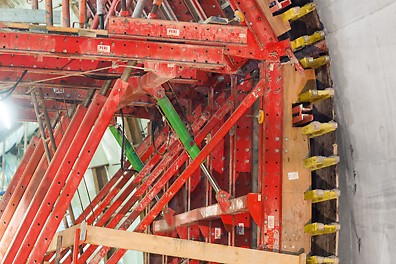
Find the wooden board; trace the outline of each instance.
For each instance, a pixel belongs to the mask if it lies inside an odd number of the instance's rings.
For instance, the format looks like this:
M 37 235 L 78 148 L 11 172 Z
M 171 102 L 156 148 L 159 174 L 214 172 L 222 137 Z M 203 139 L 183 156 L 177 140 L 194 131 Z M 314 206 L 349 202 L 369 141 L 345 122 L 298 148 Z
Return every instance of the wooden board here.
M 140 233 L 124 231 L 92 226 L 86 226 L 86 238 L 84 243 L 124 249 L 129 250 L 133 250 L 163 255 L 174 256 L 182 258 L 195 259 L 206 261 L 211 261 L 221 263 L 240 263 L 242 264 L 251 263 L 301 264 L 305 263 L 305 254 L 297 255 L 282 254 L 278 253 L 249 249 L 187 240 L 172 238 Z M 70 233 L 74 233 L 76 227 L 60 232 L 60 236 L 67 233 L 67 235 L 62 237 L 62 245 L 73 245 L 73 237 L 70 236 Z
M 268 21 L 276 36 L 278 36 L 282 35 L 287 32 L 291 29 L 290 23 L 287 21 L 283 21 L 280 16 L 273 16 L 271 11 L 270 10 L 269 6 L 269 2 L 268 0 L 262 1 L 261 0 L 256 2 L 259 4 L 263 11 Z
M 315 74 L 313 70 L 307 70 L 303 73 L 298 73 L 290 63 L 283 66 L 284 90 L 284 103 L 283 152 L 283 173 L 282 196 L 282 234 L 281 239 L 282 251 L 291 252 L 309 252 L 311 247 L 311 237 L 304 233 L 304 225 L 310 221 L 311 217 L 311 202 L 304 200 L 304 192 L 310 188 L 311 184 L 311 171 L 303 167 L 303 160 L 309 156 L 309 140 L 307 136 L 302 135 L 301 128 L 292 127 L 292 103 L 295 103 L 301 91 L 307 89 L 306 85 L 312 85 L 316 83 L 309 80 L 315 80 Z

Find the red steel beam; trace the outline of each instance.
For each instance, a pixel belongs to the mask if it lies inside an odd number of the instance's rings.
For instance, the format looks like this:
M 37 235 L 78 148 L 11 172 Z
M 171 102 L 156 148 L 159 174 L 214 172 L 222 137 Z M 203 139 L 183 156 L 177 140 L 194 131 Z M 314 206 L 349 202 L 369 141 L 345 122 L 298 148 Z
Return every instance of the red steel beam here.
M 220 45 L 233 44 L 238 45 L 252 43 L 248 38 L 255 38 L 249 31 L 248 27 L 240 26 L 217 25 L 213 24 L 205 24 L 185 22 L 177 22 L 165 20 L 155 20 L 139 19 L 115 17 L 111 17 L 109 25 L 109 36 L 126 36 L 131 38 L 176 41 L 182 41 L 186 43 L 201 43 L 203 42 Z
M 3 31 L 0 40 L 0 51 L 3 53 L 16 53 L 20 54 L 42 56 L 45 61 L 47 57 L 71 58 L 81 58 L 90 59 L 96 61 L 100 60 L 111 61 L 139 60 L 150 61 L 159 61 L 181 65 L 187 65 L 195 68 L 218 69 L 228 65 L 225 56 L 235 56 L 259 60 L 276 59 L 280 56 L 286 54 L 287 41 L 267 43 L 268 49 L 261 50 L 255 45 L 226 45 L 218 47 L 206 45 L 205 40 L 201 41 L 203 45 L 191 44 L 183 44 L 160 42 L 114 38 L 99 38 L 53 34 L 43 34 L 20 32 L 8 32 Z
M 42 232 L 35 228 L 31 229 L 26 238 L 23 245 L 20 249 L 16 259 L 17 261 L 24 262 L 29 255 L 30 251 L 33 250 L 30 255 L 28 263 L 41 262 L 48 247 L 61 221 L 61 219 L 70 203 L 73 196 L 102 138 L 104 133 L 112 118 L 122 97 L 128 86 L 119 78 L 113 88 L 108 98 L 103 106 L 89 136 L 88 137 L 73 170 L 67 180 L 65 185 L 60 194 L 54 195 L 55 192 L 48 193 L 47 197 L 45 197 L 42 205 L 42 209 L 33 222 L 32 226 L 43 225 Z M 46 206 L 47 203 L 52 201 L 54 198 L 58 200 L 54 205 L 53 209 Z M 34 248 L 28 247 L 29 242 L 35 244 Z M 56 183 L 52 186 L 51 190 L 55 189 Z
M 91 217 L 86 220 L 87 223 L 92 223 L 91 215 L 92 209 L 90 208 L 94 208 L 93 216 L 98 216 L 103 213 L 105 208 L 124 186 L 130 178 L 131 176 L 120 168 L 112 178 L 92 201 L 89 207 L 86 208 L 78 218 L 76 221 L 77 224 L 83 222 L 88 216 Z M 144 141 L 139 146 L 135 152 L 140 156 L 142 161 L 145 162 L 147 158 L 151 155 L 153 151 L 153 147 L 147 147 L 147 144 L 149 144 L 149 137 L 146 137 Z M 156 139 L 156 145 L 161 145 L 166 137 L 161 133 Z M 130 163 L 127 161 L 125 164 L 126 167 L 130 167 Z M 61 253 L 63 257 L 66 254 L 67 250 L 65 250 Z M 128 190 L 124 192 L 129 193 Z M 118 180 L 122 177 L 121 181 Z M 114 186 L 117 182 L 117 184 L 114 188 Z M 48 256 L 45 257 L 48 258 Z
M 252 32 L 255 36 L 260 46 L 264 48 L 268 42 L 273 42 L 277 40 L 276 36 L 271 27 L 262 9 L 256 0 L 247 0 L 241 1 L 233 0 L 229 0 L 229 3 L 244 13 L 245 17 L 246 23 Z
M 25 213 L 34 194 L 35 193 L 42 178 L 47 169 L 48 165 L 47 159 L 44 153 L 44 146 L 42 141 L 40 140 L 36 149 L 33 154 L 24 174 L 18 184 L 9 201 L 0 219 L 0 245 L 2 245 L 1 250 L 6 250 L 3 245 L 7 245 L 11 242 L 9 237 L 14 233 Z M 68 119 L 63 119 L 60 126 L 54 132 L 56 142 L 59 143 L 63 135 L 63 129 L 65 129 L 68 123 Z M 50 150 L 52 144 L 50 142 Z
M 169 232 L 174 230 L 179 227 L 184 227 L 192 225 L 197 224 L 198 221 L 206 220 L 210 220 L 214 219 L 219 218 L 224 215 L 233 215 L 241 213 L 248 212 L 253 208 L 258 211 L 262 211 L 261 206 L 262 206 L 261 199 L 261 194 L 251 193 L 250 194 L 233 199 L 229 200 L 230 204 L 229 208 L 225 211 L 222 210 L 220 205 L 216 204 L 205 207 L 199 208 L 180 214 L 171 217 L 171 225 L 164 219 L 153 222 L 153 234 L 158 233 Z
M 185 183 L 190 176 L 198 169 L 200 165 L 234 125 L 245 112 L 249 108 L 250 108 L 259 96 L 262 95 L 264 89 L 265 79 L 261 79 L 254 89 L 248 94 L 238 107 L 221 127 L 204 148 L 203 147 L 198 155 L 188 166 L 183 172 L 169 188 L 161 198 L 154 206 L 136 228 L 135 232 L 143 232 L 161 211 L 170 201 Z M 112 263 L 114 264 L 125 254 L 126 250 L 119 250 L 121 249 L 115 251 L 107 263 Z M 130 222 L 130 218 L 134 214 L 131 214 L 124 222 Z M 152 190 L 154 190 L 154 186 Z
M 263 126 L 263 134 L 264 144 L 260 145 L 265 147 L 262 151 L 262 159 L 258 162 L 264 164 L 260 175 L 262 183 L 261 190 L 263 194 L 264 222 L 261 229 L 260 241 L 261 245 L 264 249 L 276 251 L 281 250 L 280 240 L 281 242 L 282 210 L 282 172 L 283 126 L 283 89 L 282 68 L 280 63 L 267 63 L 262 64 L 261 70 L 269 80 L 267 84 L 269 89 L 264 95 L 262 99 L 262 105 L 265 115 Z
M 9 203 L 13 194 L 21 188 L 21 183 L 26 175 L 30 173 L 32 168 L 33 168 L 31 164 L 34 160 L 33 155 L 42 156 L 35 150 L 40 147 L 38 147 L 40 139 L 35 136 L 33 136 L 27 149 L 23 156 L 23 157 L 6 190 L 1 200 L 0 207 L 0 219 L 6 207 Z
M 17 252 L 21 247 L 23 241 L 32 224 L 33 220 L 37 213 L 47 193 L 58 196 L 55 191 L 63 186 L 61 177 L 65 178 L 74 164 L 82 146 L 82 141 L 78 145 L 78 141 L 73 139 L 76 137 L 80 140 L 84 140 L 90 131 L 86 127 L 92 125 L 98 114 L 104 101 L 104 98 L 96 96 L 87 113 L 85 114 L 85 108 L 80 107 L 74 116 L 66 132 L 62 141 L 59 145 L 55 154 L 45 174 L 42 178 L 39 186 L 32 199 L 27 202 L 29 205 L 26 211 L 24 210 L 15 222 L 12 229 L 8 228 L 3 238 L 0 242 L 0 255 L 5 262 L 14 260 Z M 44 203 L 47 207 L 52 208 L 53 203 Z M 51 188 L 53 183 L 57 184 L 57 188 Z M 35 226 L 35 230 L 39 230 L 41 226 Z M 32 247 L 34 243 L 24 245 Z
M 131 184 L 120 196 L 119 200 L 110 207 L 96 224 L 98 226 L 103 226 L 107 223 L 107 227 L 113 228 L 121 221 L 124 216 L 143 194 L 148 190 L 151 185 L 164 170 L 180 151 L 182 147 L 181 143 L 174 138 L 172 138 L 168 145 L 164 143 L 160 148 L 158 152 L 163 152 L 169 149 L 155 169 L 149 174 L 154 165 L 160 160 L 161 156 L 157 154 L 147 163 L 141 172 L 137 174 Z M 192 126 L 194 132 L 200 129 L 207 120 L 207 115 L 204 114 L 194 122 Z M 98 246 L 90 246 L 79 259 L 79 261 L 86 261 Z M 108 222 L 115 211 L 138 185 L 140 182 L 141 184 L 132 196 L 109 222 Z M 144 177 L 148 177 L 145 180 Z M 64 263 L 68 263 L 66 260 Z

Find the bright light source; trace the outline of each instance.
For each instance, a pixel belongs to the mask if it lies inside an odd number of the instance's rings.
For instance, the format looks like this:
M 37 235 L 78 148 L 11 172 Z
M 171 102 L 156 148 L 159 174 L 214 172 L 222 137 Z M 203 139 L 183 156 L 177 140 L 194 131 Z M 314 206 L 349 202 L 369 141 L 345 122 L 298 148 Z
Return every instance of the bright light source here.
M 13 116 L 10 110 L 9 104 L 6 101 L 2 100 L 0 102 L 0 119 L 2 124 L 8 129 L 10 129 L 12 126 L 13 120 Z

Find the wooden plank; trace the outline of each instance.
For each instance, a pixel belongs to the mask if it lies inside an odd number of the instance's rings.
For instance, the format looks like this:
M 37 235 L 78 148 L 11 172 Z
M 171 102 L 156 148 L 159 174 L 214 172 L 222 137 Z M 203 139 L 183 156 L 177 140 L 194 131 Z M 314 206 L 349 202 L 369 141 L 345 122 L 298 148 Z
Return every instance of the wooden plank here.
M 81 228 L 81 224 L 77 225 L 76 225 L 69 228 L 56 234 L 52 240 L 50 245 L 48 249 L 47 248 L 47 252 L 52 252 L 56 251 L 57 242 L 57 238 L 60 234 L 62 237 L 62 248 L 65 248 L 73 246 L 74 242 L 74 237 L 75 231 L 77 228 Z
M 291 64 L 286 64 L 283 69 L 284 73 L 284 114 L 283 143 L 283 173 L 282 196 L 282 230 L 281 243 L 283 251 L 292 252 L 300 252 L 303 248 L 305 252 L 309 252 L 311 247 L 310 243 L 311 237 L 304 233 L 304 226 L 311 218 L 311 202 L 304 200 L 304 192 L 310 188 L 311 184 L 311 171 L 303 167 L 303 159 L 307 158 L 309 154 L 309 141 L 308 137 L 303 135 L 300 128 L 292 127 L 292 103 L 297 102 L 298 96 L 302 90 L 305 90 L 307 85 L 314 85 L 315 82 L 309 80 L 315 80 L 315 74 L 313 70 L 307 70 L 301 74 L 295 70 Z
M 86 226 L 87 234 L 84 243 L 124 249 L 129 250 L 133 250 L 151 253 L 155 254 L 173 256 L 177 257 L 222 263 L 239 263 L 243 264 L 248 263 L 256 263 L 299 264 L 305 263 L 305 254 L 297 255 L 282 254 L 278 253 L 221 245 L 159 236 L 141 233 L 124 231 L 92 226 Z M 69 235 L 74 233 L 74 227 L 62 232 L 62 245 L 72 245 L 74 237 Z M 52 243 L 50 249 L 54 250 Z
M 173 256 L 182 258 L 195 259 L 223 263 L 269 263 L 286 264 L 301 263 L 299 259 L 305 256 L 291 255 L 234 247 L 194 241 L 158 236 L 141 233 L 123 231 L 91 226 L 87 226 L 87 239 L 85 243 L 105 246 L 152 253 L 155 254 Z
M 267 0 L 262 1 L 262 0 L 257 1 L 257 2 L 262 9 L 266 18 L 277 37 L 287 32 L 291 29 L 290 23 L 288 21 L 284 21 L 279 17 L 281 16 L 273 16 L 273 15 L 269 8 L 269 1 Z

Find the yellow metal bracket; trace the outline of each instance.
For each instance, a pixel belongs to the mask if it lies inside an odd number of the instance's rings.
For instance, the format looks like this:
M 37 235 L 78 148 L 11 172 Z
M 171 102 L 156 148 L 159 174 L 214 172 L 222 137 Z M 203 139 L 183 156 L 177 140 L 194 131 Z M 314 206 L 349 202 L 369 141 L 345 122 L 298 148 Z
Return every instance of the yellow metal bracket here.
M 326 234 L 330 234 L 335 233 L 340 230 L 340 225 L 337 223 L 330 224 L 316 223 L 311 223 L 313 224 L 308 224 L 304 226 L 304 232 L 309 234 L 312 236 L 322 235 Z
M 325 33 L 322 31 L 318 31 L 310 35 L 305 35 L 298 38 L 292 41 L 291 42 L 291 46 L 294 51 L 298 49 L 304 48 L 306 46 L 311 45 L 324 39 L 325 37 Z
M 315 10 L 316 8 L 316 4 L 312 3 L 310 3 L 300 7 L 294 7 L 288 10 L 280 15 L 283 21 L 293 21 L 298 19 Z
M 314 203 L 317 203 L 330 200 L 336 199 L 340 196 L 340 192 L 339 189 L 327 190 L 323 190 L 318 189 L 314 190 L 308 191 L 304 193 L 304 199 L 307 200 L 311 200 L 313 204 Z
M 307 258 L 307 264 L 328 264 L 332 263 L 333 264 L 337 264 L 339 263 L 339 259 L 337 257 L 333 256 L 325 257 L 316 256 L 312 256 Z
M 300 60 L 300 64 L 305 68 L 309 68 L 314 69 L 318 68 L 330 62 L 330 57 L 326 55 L 327 56 L 322 56 L 317 58 L 309 57 L 305 57 Z
M 315 157 L 311 157 L 304 160 L 304 167 L 306 168 L 310 168 L 312 171 L 332 166 L 338 164 L 340 159 L 339 156 L 323 157 L 325 156 L 313 156 Z
M 327 88 L 323 90 L 309 90 L 299 95 L 299 102 L 306 102 L 313 103 L 318 102 L 323 100 L 328 99 L 334 96 L 334 89 L 330 88 Z
M 326 134 L 332 132 L 336 130 L 338 126 L 336 122 L 332 121 L 331 121 L 327 123 L 322 123 L 315 121 L 304 127 L 302 129 L 302 134 L 307 135 L 311 138 L 312 138 Z

